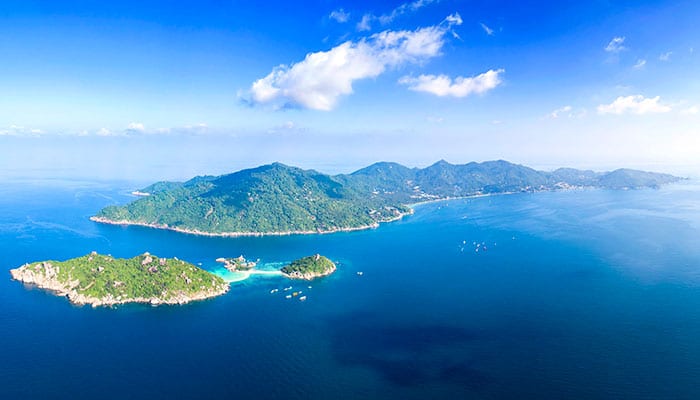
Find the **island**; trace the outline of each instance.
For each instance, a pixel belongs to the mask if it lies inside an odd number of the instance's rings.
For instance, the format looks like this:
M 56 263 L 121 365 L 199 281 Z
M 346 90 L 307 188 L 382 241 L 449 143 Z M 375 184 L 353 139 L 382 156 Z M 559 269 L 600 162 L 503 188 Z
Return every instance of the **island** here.
M 127 303 L 148 303 L 152 305 L 169 304 L 184 304 L 192 301 L 205 299 L 225 294 L 229 289 L 229 285 L 223 279 L 196 266 L 176 258 L 161 258 L 147 253 L 128 259 L 117 258 L 92 252 L 88 255 L 63 261 L 45 261 L 29 263 L 10 271 L 12 278 L 19 281 L 52 291 L 61 296 L 65 296 L 75 305 L 110 306 Z
M 215 262 L 223 263 L 225 268 L 232 272 L 243 272 L 252 270 L 257 264 L 257 262 L 248 260 L 242 255 L 238 257 L 234 258 L 217 258 Z
M 329 259 L 327 257 L 317 254 L 296 260 L 281 269 L 281 272 L 287 277 L 293 279 L 311 280 L 320 277 L 329 275 L 336 271 L 336 265 Z
M 158 182 L 134 192 L 139 198 L 129 203 L 106 206 L 91 218 L 94 222 L 123 225 L 137 225 L 192 234 L 215 236 L 250 236 L 329 233 L 374 228 L 381 223 L 395 221 L 413 212 L 412 205 L 422 202 L 487 195 L 585 188 L 620 189 L 655 188 L 681 179 L 672 175 L 626 169 L 604 172 L 563 168 L 552 171 L 541 171 L 502 160 L 454 165 L 442 160 L 424 168 L 410 168 L 393 162 L 379 162 L 349 174 L 330 175 L 277 163 L 244 170 L 221 176 L 199 176 L 185 182 Z

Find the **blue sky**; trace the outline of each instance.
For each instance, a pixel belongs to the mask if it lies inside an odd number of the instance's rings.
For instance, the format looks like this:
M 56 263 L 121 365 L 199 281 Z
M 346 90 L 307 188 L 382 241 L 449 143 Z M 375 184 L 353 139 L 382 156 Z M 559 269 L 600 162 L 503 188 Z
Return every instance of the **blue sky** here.
M 183 1 L 4 1 L 0 10 L 0 176 L 54 175 L 112 179 L 179 179 L 202 173 L 223 173 L 276 160 L 329 172 L 346 172 L 375 161 L 390 160 L 421 167 L 442 158 L 455 163 L 501 158 L 541 168 L 569 166 L 605 169 L 628 166 L 694 174 L 700 150 L 700 3 L 692 1 L 634 1 L 544 2 L 424 0 L 381 2 L 336 1 L 294 2 Z

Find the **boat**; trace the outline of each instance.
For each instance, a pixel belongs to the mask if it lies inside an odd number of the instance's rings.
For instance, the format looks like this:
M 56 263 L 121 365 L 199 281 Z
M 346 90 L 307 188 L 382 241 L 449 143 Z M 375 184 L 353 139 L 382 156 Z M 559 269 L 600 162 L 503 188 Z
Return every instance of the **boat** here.
M 292 295 L 294 297 L 298 296 L 299 293 L 297 292 L 293 292 Z
M 279 291 L 279 289 L 278 289 L 274 289 L 270 290 L 271 295 L 273 293 L 275 293 Z
M 305 301 L 307 298 L 306 296 L 302 296 L 298 299 L 301 301 Z
M 290 299 L 292 298 L 292 295 L 286 295 L 285 298 Z
M 363 274 L 363 272 L 362 271 L 358 271 L 357 274 L 358 276 L 362 276 Z

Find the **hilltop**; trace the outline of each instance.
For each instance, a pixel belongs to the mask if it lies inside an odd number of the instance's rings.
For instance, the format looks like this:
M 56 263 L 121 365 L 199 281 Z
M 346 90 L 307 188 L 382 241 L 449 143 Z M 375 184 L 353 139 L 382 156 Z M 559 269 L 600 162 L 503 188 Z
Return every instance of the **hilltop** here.
M 158 182 L 136 192 L 146 195 L 128 204 L 106 207 L 93 217 L 94 221 L 113 224 L 140 225 L 206 235 L 269 235 L 311 233 L 324 233 L 375 227 L 380 223 L 396 220 L 411 212 L 410 204 L 431 200 L 479 195 L 528 191 L 540 191 L 574 187 L 621 189 L 656 187 L 681 179 L 667 174 L 624 169 L 601 173 L 564 168 L 550 172 L 538 170 L 501 160 L 457 165 L 442 160 L 426 168 L 409 168 L 397 163 L 380 162 L 349 174 L 331 175 L 276 163 L 220 176 L 200 176 L 185 182 Z
M 217 296 L 227 292 L 230 287 L 221 278 L 182 260 L 161 258 L 148 253 L 128 259 L 116 258 L 94 252 L 88 255 L 64 261 L 45 261 L 30 263 L 10 271 L 13 279 L 38 286 L 55 292 L 59 295 L 68 297 L 71 302 L 78 305 L 107 306 L 126 303 L 181 304 Z
M 316 254 L 316 255 L 304 257 L 294 261 L 280 270 L 286 276 L 293 279 L 299 279 L 310 280 L 331 274 L 336 271 L 336 265 L 329 259 L 327 257 Z

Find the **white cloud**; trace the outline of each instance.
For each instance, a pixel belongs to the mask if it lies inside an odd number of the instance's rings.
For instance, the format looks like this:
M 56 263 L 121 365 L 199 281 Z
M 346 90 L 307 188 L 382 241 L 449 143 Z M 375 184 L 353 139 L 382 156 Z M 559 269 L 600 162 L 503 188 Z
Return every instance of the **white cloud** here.
M 671 56 L 673 53 L 672 51 L 668 51 L 659 55 L 659 60 L 662 61 L 669 61 Z
M 633 67 L 635 69 L 640 69 L 644 68 L 647 62 L 645 59 L 639 59 Z
M 391 23 L 395 19 L 400 16 L 411 12 L 415 12 L 424 7 L 431 4 L 440 1 L 438 0 L 417 0 L 407 3 L 403 3 L 389 13 L 378 17 L 379 21 L 384 25 Z
M 619 96 L 616 100 L 609 104 L 600 104 L 597 109 L 600 114 L 615 114 L 619 115 L 627 113 L 642 115 L 642 114 L 655 113 L 663 113 L 671 111 L 671 107 L 660 103 L 660 95 L 653 98 L 646 98 L 641 95 L 632 95 L 627 97 Z
M 608 44 L 605 48 L 605 51 L 608 52 L 613 53 L 617 53 L 621 51 L 626 50 L 626 47 L 623 46 L 624 40 L 625 42 L 625 37 L 614 37 Z
M 549 115 L 550 118 L 554 119 L 558 118 L 562 115 L 569 117 L 574 116 L 571 112 L 573 108 L 569 105 L 568 105 L 561 107 L 552 111 Z
M 484 30 L 487 35 L 491 36 L 494 34 L 494 30 L 486 25 L 487 24 L 481 23 L 480 24 L 481 28 Z
M 339 23 L 345 23 L 349 20 L 350 16 L 349 12 L 345 12 L 343 8 L 341 8 L 333 11 L 329 14 L 329 18 L 334 20 Z
M 97 136 L 112 136 L 113 134 L 109 129 L 105 128 L 100 128 L 96 133 Z
M 127 131 L 142 132 L 146 131 L 145 130 L 145 127 L 143 123 L 137 122 L 133 122 L 127 125 Z
M 498 70 L 491 70 L 473 77 L 457 77 L 453 80 L 446 75 L 421 75 L 417 77 L 404 76 L 399 81 L 400 84 L 407 85 L 410 90 L 430 93 L 442 97 L 446 96 L 459 97 L 465 97 L 471 94 L 479 94 L 484 93 L 496 87 L 502 82 L 501 75 L 504 71 L 502 68 Z
M 364 31 L 368 31 L 372 29 L 371 24 L 372 20 L 374 16 L 370 14 L 364 14 L 361 20 L 356 26 L 357 31 L 363 32 Z
M 396 18 L 408 13 L 412 13 L 416 12 L 422 8 L 433 3 L 437 3 L 441 0 L 414 0 L 414 1 L 401 4 L 389 13 L 378 16 L 370 13 L 365 14 L 357 25 L 356 27 L 358 31 L 368 31 L 372 29 L 372 22 L 377 21 L 382 25 L 387 25 L 394 21 Z
M 0 129 L 0 136 L 14 136 L 37 137 L 42 135 L 45 133 L 43 130 L 35 128 L 29 128 L 24 126 L 12 124 L 9 128 L 4 129 Z
M 457 13 L 448 17 L 440 24 L 411 31 L 384 31 L 356 41 L 347 41 L 329 50 L 307 54 L 304 60 L 297 63 L 275 67 L 270 74 L 253 82 L 249 92 L 251 104 L 268 104 L 277 108 L 291 106 L 327 111 L 334 108 L 340 96 L 348 95 L 353 92 L 352 84 L 358 80 L 377 77 L 388 68 L 395 67 L 409 63 L 420 63 L 440 55 L 446 33 L 451 31 L 452 26 L 461 24 L 461 19 Z
M 459 13 L 456 13 L 449 15 L 445 18 L 444 22 L 451 25 L 460 25 L 464 22 L 463 21 Z

